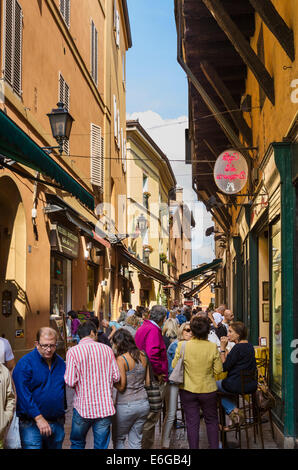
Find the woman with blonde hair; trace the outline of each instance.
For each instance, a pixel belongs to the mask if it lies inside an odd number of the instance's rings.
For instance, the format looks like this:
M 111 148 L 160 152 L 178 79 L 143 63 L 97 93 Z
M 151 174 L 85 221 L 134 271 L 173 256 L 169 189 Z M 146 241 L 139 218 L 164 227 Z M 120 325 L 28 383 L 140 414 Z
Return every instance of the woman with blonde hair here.
M 166 388 L 165 399 L 166 413 L 162 430 L 162 448 L 169 448 L 170 442 L 170 435 L 176 415 L 179 386 L 169 381 Z M 190 322 L 183 323 L 178 329 L 177 339 L 172 342 L 167 350 L 169 373 L 169 376 L 173 370 L 171 363 L 172 364 L 179 341 L 187 341 L 191 339 L 192 335 L 190 328 Z
M 165 322 L 162 330 L 162 334 L 167 348 L 170 346 L 171 342 L 175 340 L 177 338 L 178 330 L 178 326 L 177 321 L 172 318 L 168 318 Z

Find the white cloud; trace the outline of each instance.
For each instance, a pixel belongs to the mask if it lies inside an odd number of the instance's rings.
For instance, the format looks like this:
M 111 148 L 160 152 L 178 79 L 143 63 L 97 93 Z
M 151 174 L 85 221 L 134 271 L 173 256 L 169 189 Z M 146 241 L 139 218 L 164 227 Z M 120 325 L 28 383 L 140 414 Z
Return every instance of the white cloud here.
M 213 224 L 210 215 L 206 210 L 204 205 L 200 202 L 198 202 L 196 194 L 192 188 L 191 165 L 185 165 L 185 130 L 188 126 L 188 116 L 181 116 L 174 119 L 164 119 L 157 113 L 150 110 L 142 112 L 137 112 L 127 115 L 128 120 L 138 120 L 147 132 L 169 159 L 178 184 L 179 186 L 183 187 L 184 202 L 188 204 L 194 215 L 196 226 L 192 231 L 193 239 L 192 243 L 193 259 L 193 264 L 195 265 L 213 260 L 214 256 L 213 245 L 212 239 L 205 237 L 205 229 Z

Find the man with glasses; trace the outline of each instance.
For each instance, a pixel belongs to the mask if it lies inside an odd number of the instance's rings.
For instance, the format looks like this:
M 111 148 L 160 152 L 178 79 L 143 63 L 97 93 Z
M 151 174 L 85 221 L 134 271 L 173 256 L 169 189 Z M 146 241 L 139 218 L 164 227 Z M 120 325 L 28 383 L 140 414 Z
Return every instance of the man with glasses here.
M 57 338 L 57 333 L 54 329 L 47 327 L 43 327 L 37 333 L 37 337 L 35 343 L 35 349 L 21 358 L 14 369 L 13 376 L 17 394 L 17 415 L 19 418 L 19 425 L 22 448 L 27 449 L 61 449 L 64 438 L 65 404 L 65 385 L 64 381 L 65 363 L 61 357 L 56 354 Z

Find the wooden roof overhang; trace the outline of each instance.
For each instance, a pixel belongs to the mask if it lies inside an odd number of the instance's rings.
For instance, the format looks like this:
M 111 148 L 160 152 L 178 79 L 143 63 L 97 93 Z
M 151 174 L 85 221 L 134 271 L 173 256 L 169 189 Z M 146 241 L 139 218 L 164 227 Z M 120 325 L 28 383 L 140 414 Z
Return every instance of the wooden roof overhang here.
M 239 110 L 242 96 L 245 91 L 245 84 L 247 73 L 247 66 L 204 2 L 204 0 L 184 0 L 182 4 L 184 60 L 211 99 L 237 136 L 242 136 L 243 147 L 252 147 L 252 141 L 251 130 Z M 228 137 L 194 86 L 189 79 L 189 115 L 190 135 L 193 141 L 192 169 L 193 187 L 197 194 L 199 199 L 206 203 L 211 196 L 216 196 L 219 202 L 223 200 L 214 181 L 213 174 L 214 162 L 222 151 L 233 146 Z M 248 42 L 255 31 L 255 12 L 248 0 L 221 0 L 221 3 L 231 18 L 237 25 Z M 231 217 L 226 207 L 213 208 L 212 213 L 222 227 L 228 230 L 231 223 Z

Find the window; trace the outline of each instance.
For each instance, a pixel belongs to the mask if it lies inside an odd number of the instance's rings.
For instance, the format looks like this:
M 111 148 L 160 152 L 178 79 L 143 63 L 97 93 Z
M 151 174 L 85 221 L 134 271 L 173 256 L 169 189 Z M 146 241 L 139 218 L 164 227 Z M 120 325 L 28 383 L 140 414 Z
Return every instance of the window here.
M 120 151 L 121 145 L 121 138 L 120 119 L 120 112 L 117 105 L 117 100 L 115 95 L 113 95 L 113 99 L 114 121 L 114 135 L 117 146 Z
M 282 393 L 282 294 L 281 271 L 281 224 L 280 219 L 276 223 L 272 224 L 271 229 L 271 307 L 272 321 L 271 325 L 272 347 L 272 389 L 281 399 Z
M 127 155 L 126 142 L 126 138 L 124 138 L 123 131 L 123 129 L 121 129 L 121 135 L 122 153 L 122 165 L 124 173 L 126 173 L 127 169 Z
M 98 84 L 98 33 L 93 21 L 91 21 L 91 75 L 97 86 Z
M 60 0 L 60 12 L 68 28 L 70 27 L 70 0 Z
M 117 8 L 117 4 L 116 0 L 114 0 L 114 27 L 116 44 L 119 49 L 120 45 L 120 17 L 119 12 Z
M 123 85 L 125 88 L 126 80 L 126 57 L 124 52 L 122 55 L 122 79 Z
M 59 95 L 58 100 L 63 103 L 66 110 L 69 111 L 70 107 L 70 91 L 69 86 L 65 81 L 60 72 L 59 75 Z M 66 139 L 63 144 L 63 149 L 66 155 L 70 155 L 69 145 L 69 141 L 70 140 Z
M 91 184 L 98 186 L 103 193 L 104 179 L 104 140 L 102 136 L 101 129 L 100 127 L 96 125 L 91 123 Z
M 11 85 L 13 89 L 18 95 L 22 95 L 22 33 L 23 25 L 22 18 L 23 20 L 22 8 L 16 0 L 6 0 L 4 3 L 4 51 L 3 55 L 4 75 L 5 80 Z

